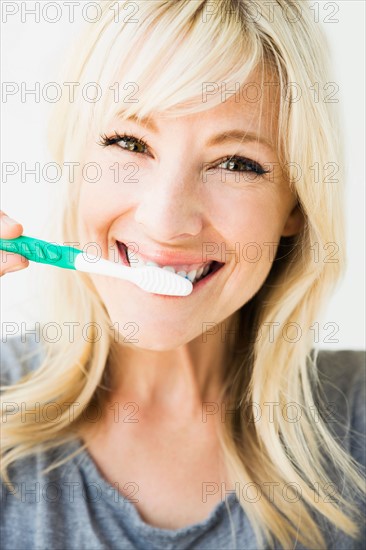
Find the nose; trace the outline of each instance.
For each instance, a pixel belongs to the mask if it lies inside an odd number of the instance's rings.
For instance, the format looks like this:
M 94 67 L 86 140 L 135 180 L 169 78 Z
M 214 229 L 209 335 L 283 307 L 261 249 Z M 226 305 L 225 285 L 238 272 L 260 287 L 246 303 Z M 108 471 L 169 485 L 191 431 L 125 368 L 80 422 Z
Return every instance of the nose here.
M 155 177 L 152 183 L 143 185 L 142 190 L 137 199 L 138 203 L 135 212 L 135 221 L 143 226 L 147 235 L 157 241 L 167 242 L 188 237 L 196 236 L 201 232 L 203 223 L 203 213 L 202 202 L 199 196 L 199 187 L 198 176 L 191 173 L 183 175 L 175 170 L 170 171 L 165 168 L 164 172 Z

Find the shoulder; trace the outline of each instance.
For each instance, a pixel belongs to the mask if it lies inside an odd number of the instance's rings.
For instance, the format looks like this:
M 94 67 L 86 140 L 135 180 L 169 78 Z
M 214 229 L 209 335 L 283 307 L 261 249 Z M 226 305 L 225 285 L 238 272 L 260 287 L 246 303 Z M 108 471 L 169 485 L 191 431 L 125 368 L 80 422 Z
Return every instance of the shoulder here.
M 341 398 L 351 406 L 356 400 L 359 404 L 365 401 L 366 393 L 366 351 L 362 350 L 318 350 L 316 360 L 317 371 L 321 388 L 326 394 L 327 398 L 339 400 Z
M 0 386 L 6 386 L 11 385 L 16 383 L 24 376 L 37 369 L 41 362 L 44 355 L 44 349 L 43 342 L 39 337 L 36 332 L 32 333 L 9 336 L 3 335 L 1 340 L 0 367 Z
M 319 373 L 324 379 L 331 378 L 338 383 L 347 386 L 350 382 L 354 383 L 357 379 L 361 378 L 365 379 L 366 361 L 366 350 L 331 350 L 325 349 L 323 350 L 317 350 L 317 364 Z
M 337 438 L 359 463 L 366 467 L 366 350 L 317 350 L 316 365 L 319 382 L 315 391 L 316 403 L 322 413 L 322 417 Z

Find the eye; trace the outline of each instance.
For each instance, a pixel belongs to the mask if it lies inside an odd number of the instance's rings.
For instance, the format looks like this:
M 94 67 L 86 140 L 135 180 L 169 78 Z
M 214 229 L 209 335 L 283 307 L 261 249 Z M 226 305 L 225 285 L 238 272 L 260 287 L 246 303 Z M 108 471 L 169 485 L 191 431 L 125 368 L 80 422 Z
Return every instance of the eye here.
M 215 166 L 214 168 L 218 168 L 224 165 L 223 169 L 232 172 L 253 172 L 259 175 L 262 175 L 270 172 L 270 170 L 266 170 L 259 164 L 251 160 L 238 156 L 228 157 L 222 161 L 220 164 Z
M 108 136 L 104 134 L 100 137 L 99 145 L 106 147 L 113 145 L 117 145 L 123 149 L 134 153 L 143 154 L 149 154 L 149 146 L 144 140 L 131 135 L 125 134 L 121 135 L 116 131 L 113 136 Z M 238 156 L 231 156 L 224 159 L 217 165 L 211 168 L 219 168 L 223 165 L 222 169 L 232 173 L 243 173 L 248 172 L 259 175 L 269 174 L 270 170 L 266 170 L 259 164 L 249 159 Z
M 105 135 L 100 136 L 99 145 L 105 147 L 116 144 L 123 149 L 136 153 L 142 154 L 147 153 L 149 148 L 145 141 L 130 135 L 125 134 L 121 135 L 116 132 L 113 136 L 109 137 Z

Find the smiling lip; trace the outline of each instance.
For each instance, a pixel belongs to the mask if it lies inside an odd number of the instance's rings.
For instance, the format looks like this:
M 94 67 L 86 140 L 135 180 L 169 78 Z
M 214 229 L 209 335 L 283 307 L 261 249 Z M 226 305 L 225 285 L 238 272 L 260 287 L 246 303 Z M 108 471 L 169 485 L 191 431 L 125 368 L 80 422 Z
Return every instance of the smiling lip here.
M 198 281 L 199 282 L 194 283 L 192 293 L 188 296 L 183 297 L 186 299 L 191 296 L 196 294 L 198 290 L 202 289 L 205 285 L 215 277 L 217 272 L 220 271 L 225 264 L 216 261 L 212 261 L 212 266 L 208 274 Z M 126 252 L 126 244 L 116 241 L 119 252 L 119 256 L 123 264 L 130 267 Z M 182 299 L 182 297 L 174 296 L 169 296 L 152 294 L 149 296 L 156 297 L 166 300 L 173 300 Z
M 179 266 L 187 264 L 192 265 L 196 264 L 200 265 L 214 261 L 218 263 L 223 263 L 212 257 L 203 258 L 203 254 L 199 255 L 185 255 L 167 251 L 154 251 L 147 253 L 145 253 L 146 248 L 144 249 L 134 241 L 129 241 L 127 244 L 116 240 L 117 245 L 120 250 L 125 246 L 129 245 L 129 250 L 133 251 L 146 262 L 154 262 L 162 266 Z

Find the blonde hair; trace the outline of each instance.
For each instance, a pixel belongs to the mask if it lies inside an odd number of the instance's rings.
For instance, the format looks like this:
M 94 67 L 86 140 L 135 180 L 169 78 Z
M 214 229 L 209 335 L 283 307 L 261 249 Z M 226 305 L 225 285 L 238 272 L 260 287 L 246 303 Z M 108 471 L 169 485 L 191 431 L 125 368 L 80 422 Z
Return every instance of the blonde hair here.
M 326 101 L 325 85 L 331 81 L 327 45 L 322 30 L 314 22 L 307 2 L 278 0 L 273 19 L 268 6 L 248 0 L 153 0 L 139 0 L 137 13 L 129 18 L 125 2 L 118 2 L 118 13 L 112 1 L 101 2 L 102 18 L 96 23 L 87 25 L 74 48 L 63 81 L 79 83 L 72 103 L 64 96 L 55 107 L 49 134 L 50 146 L 55 159 L 61 166 L 66 159 L 82 161 L 88 129 L 102 130 L 104 121 L 119 113 L 123 116 L 147 117 L 154 111 L 169 116 L 181 116 L 212 108 L 222 101 L 221 94 L 208 95 L 206 103 L 202 98 L 202 83 L 225 83 L 227 90 L 234 90 L 238 82 L 243 86 L 256 68 L 272 67 L 280 84 L 279 101 L 278 145 L 281 164 L 305 218 L 304 228 L 297 236 L 282 239 L 271 272 L 261 289 L 239 312 L 239 328 L 222 395 L 229 409 L 237 409 L 238 415 L 229 415 L 222 427 L 221 446 L 230 475 L 242 486 L 272 481 L 276 507 L 265 494 L 253 505 L 238 491 L 237 496 L 255 531 L 258 547 L 265 539 L 272 548 L 276 539 L 286 548 L 297 538 L 302 544 L 315 548 L 326 548 L 323 536 L 311 513 L 315 511 L 353 538 L 359 535 L 359 514 L 355 505 L 337 489 L 336 500 L 329 500 L 326 488 L 331 481 L 324 458 L 327 454 L 355 497 L 364 492 L 364 481 L 356 462 L 334 439 L 321 417 L 316 420 L 311 412 L 318 379 L 316 366 L 317 352 L 311 353 L 311 337 L 305 335 L 290 344 L 277 333 L 272 341 L 258 337 L 261 328 L 271 323 L 293 323 L 308 328 L 318 319 L 345 270 L 344 176 L 340 167 L 337 181 L 328 181 L 330 162 L 344 163 L 336 105 Z M 7 469 L 11 463 L 36 451 L 39 444 L 44 449 L 56 448 L 76 436 L 82 411 L 96 404 L 102 405 L 107 361 L 115 345 L 106 309 L 87 276 L 52 269 L 53 280 L 58 289 L 51 304 L 53 319 L 60 323 L 76 321 L 75 338 L 71 346 L 66 332 L 56 344 L 44 342 L 46 353 L 40 368 L 5 389 L 5 398 L 13 403 L 56 402 L 64 409 L 56 422 L 37 421 L 22 423 L 20 413 L 11 415 L 3 426 L 2 475 L 8 482 Z M 73 242 L 78 234 L 76 214 L 80 185 L 64 182 L 63 187 L 63 206 L 52 237 L 59 242 Z M 273 411 L 273 422 L 246 422 L 247 410 L 256 416 L 255 405 L 264 408 L 267 402 L 280 404 Z M 338 247 L 337 262 L 314 261 L 311 247 L 315 242 L 321 251 L 331 243 Z M 96 81 L 104 93 L 98 102 L 87 102 L 82 94 L 83 84 Z M 295 401 L 301 408 L 301 422 L 288 422 L 281 413 L 283 405 Z M 290 503 L 281 490 L 290 482 L 300 488 L 302 499 Z M 84 339 L 81 331 L 90 322 L 100 326 L 99 337 Z M 70 421 L 69 407 L 74 401 L 81 404 Z M 119 82 L 119 100 L 115 102 L 112 87 Z M 316 82 L 320 93 L 319 101 L 315 101 L 312 88 Z M 314 183 L 312 167 L 317 161 L 318 179 Z M 319 488 L 318 503 L 313 498 L 315 483 Z M 301 89 L 301 100 L 295 97 Z

